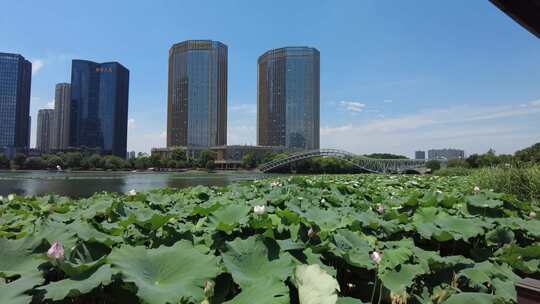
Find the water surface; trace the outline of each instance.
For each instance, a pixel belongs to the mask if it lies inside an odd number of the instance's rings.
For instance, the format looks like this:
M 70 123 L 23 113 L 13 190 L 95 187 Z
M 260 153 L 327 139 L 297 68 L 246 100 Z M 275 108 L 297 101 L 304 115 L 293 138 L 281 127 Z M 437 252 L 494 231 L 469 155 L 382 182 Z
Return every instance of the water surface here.
M 73 197 L 87 197 L 102 191 L 124 193 L 132 189 L 139 191 L 145 191 L 157 188 L 182 188 L 199 185 L 212 186 L 224 186 L 234 182 L 258 179 L 267 177 L 270 175 L 254 172 L 226 171 L 212 173 L 191 171 L 187 172 L 171 172 L 167 173 L 155 172 L 66 172 L 32 171 L 0 171 L 0 195 L 4 196 L 11 193 L 22 195 L 36 195 L 55 194 Z

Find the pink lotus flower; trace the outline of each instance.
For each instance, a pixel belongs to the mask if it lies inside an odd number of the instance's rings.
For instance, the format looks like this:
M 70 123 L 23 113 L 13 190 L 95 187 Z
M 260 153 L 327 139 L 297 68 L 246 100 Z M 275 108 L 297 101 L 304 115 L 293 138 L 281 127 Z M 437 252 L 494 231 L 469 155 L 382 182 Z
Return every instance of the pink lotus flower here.
M 382 254 L 377 251 L 373 251 L 370 255 L 370 257 L 374 263 L 379 264 L 381 262 Z
M 64 257 L 64 249 L 62 245 L 59 241 L 54 241 L 53 243 L 47 252 L 47 255 L 50 259 L 55 260 L 62 260 Z
M 376 208 L 376 211 L 381 214 L 384 213 L 385 209 L 383 205 L 382 204 L 378 204 Z

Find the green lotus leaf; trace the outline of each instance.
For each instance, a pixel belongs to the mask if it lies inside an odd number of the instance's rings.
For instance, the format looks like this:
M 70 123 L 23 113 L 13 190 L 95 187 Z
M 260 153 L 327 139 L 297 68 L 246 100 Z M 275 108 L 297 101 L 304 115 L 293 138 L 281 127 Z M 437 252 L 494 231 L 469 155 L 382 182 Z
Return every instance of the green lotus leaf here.
M 334 243 L 336 248 L 335 251 L 338 255 L 343 257 L 350 265 L 371 269 L 375 267 L 375 265 L 369 255 L 372 250 L 372 248 L 366 237 L 359 233 L 348 230 L 340 229 L 333 235 Z
M 237 227 L 241 224 L 247 222 L 247 217 L 249 213 L 251 208 L 249 206 L 238 204 L 232 205 L 227 205 L 220 208 L 213 212 L 210 218 L 210 222 L 214 225 L 217 230 L 223 231 L 227 233 L 230 233 Z
M 138 287 L 137 296 L 149 304 L 175 303 L 185 299 L 200 301 L 204 298 L 203 287 L 205 281 L 212 279 L 219 273 L 217 266 L 217 258 L 202 252 L 186 241 L 179 241 L 171 247 L 162 246 L 155 249 L 147 249 L 141 246 L 134 247 L 124 246 L 113 250 L 108 258 L 114 269 L 121 272 L 123 281 L 133 283 Z
M 242 287 L 242 291 L 230 301 L 224 302 L 228 304 L 251 304 L 255 302 L 258 304 L 290 304 L 289 295 L 289 288 L 282 282 L 274 278 L 275 279 L 264 280 L 260 280 L 255 284 Z
M 397 293 L 403 292 L 404 291 L 413 284 L 415 278 L 419 275 L 425 272 L 423 268 L 420 265 L 402 264 L 399 270 L 389 270 L 384 272 L 380 277 L 380 278 L 383 283 L 383 285 L 391 291 Z
M 238 238 L 231 242 L 227 242 L 227 252 L 222 253 L 223 263 L 235 282 L 239 285 L 242 291 L 237 297 L 246 298 L 244 292 L 248 291 L 251 293 L 261 289 L 263 286 L 276 292 L 274 295 L 268 293 L 268 291 L 264 291 L 265 298 L 258 296 L 256 301 L 269 301 L 275 296 L 281 297 L 284 293 L 288 295 L 288 290 L 284 282 L 288 277 L 292 276 L 293 269 L 295 265 L 294 261 L 287 253 L 275 259 L 269 260 L 269 253 L 267 248 L 261 240 L 255 237 L 251 237 L 244 240 Z M 263 283 L 267 281 L 271 283 Z
M 298 265 L 294 273 L 293 282 L 298 289 L 299 300 L 300 304 L 335 304 L 338 298 L 337 293 L 340 289 L 339 285 L 335 278 L 326 273 L 319 265 L 316 264 L 312 265 Z
M 16 280 L 6 284 L 6 283 L 0 280 L 0 303 L 13 304 L 27 304 L 32 302 L 32 296 L 26 293 L 36 286 L 43 283 L 44 279 L 40 273 L 33 273 L 31 274 L 22 276 Z
M 54 301 L 58 301 L 66 298 L 67 297 L 73 297 L 90 292 L 95 288 L 101 285 L 103 286 L 110 285 L 112 273 L 110 265 L 103 265 L 102 267 L 90 269 L 85 272 L 67 279 L 61 280 L 56 282 L 52 282 L 42 287 L 36 289 L 46 290 L 45 299 L 50 299 Z
M 526 273 L 530 274 L 540 272 L 540 244 L 537 244 L 525 247 L 520 247 L 514 244 L 511 244 L 504 247 L 495 253 L 496 256 L 498 256 L 498 260 L 507 264 Z
M 488 294 L 481 293 L 463 292 L 465 293 L 460 293 L 450 296 L 447 300 L 442 303 L 445 304 L 472 304 L 470 303 L 479 304 L 492 304 L 496 302 L 496 297 L 492 295 Z
M 379 267 L 383 269 L 395 269 L 399 265 L 401 265 L 408 261 L 412 255 L 411 249 L 404 247 L 398 247 L 400 248 L 388 249 L 383 251 L 381 261 Z
M 495 208 L 503 206 L 504 203 L 502 201 L 488 198 L 481 194 L 478 195 L 468 196 L 466 198 L 467 203 L 472 206 L 480 208 Z
M 39 273 L 38 266 L 44 263 L 44 261 L 32 256 L 29 250 L 24 246 L 28 244 L 23 240 L 9 240 L 0 238 L 0 277 L 11 277 L 17 275 L 23 275 Z

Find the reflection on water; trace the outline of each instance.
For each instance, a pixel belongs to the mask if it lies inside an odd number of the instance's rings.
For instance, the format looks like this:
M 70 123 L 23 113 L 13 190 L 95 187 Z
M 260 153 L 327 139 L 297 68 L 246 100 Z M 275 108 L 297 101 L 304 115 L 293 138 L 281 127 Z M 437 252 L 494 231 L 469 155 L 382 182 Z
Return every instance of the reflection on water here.
M 36 171 L 0 171 L 0 195 L 6 195 L 10 193 L 15 193 L 21 195 L 33 195 L 56 194 L 73 197 L 87 197 L 97 192 L 103 191 L 124 193 L 132 189 L 139 191 L 145 191 L 156 188 L 182 188 L 199 185 L 212 186 L 224 186 L 236 181 L 251 180 L 268 177 L 264 174 L 251 172 L 219 172 L 215 173 L 197 172 L 167 173 L 141 172 L 134 173 L 130 172 L 58 172 Z

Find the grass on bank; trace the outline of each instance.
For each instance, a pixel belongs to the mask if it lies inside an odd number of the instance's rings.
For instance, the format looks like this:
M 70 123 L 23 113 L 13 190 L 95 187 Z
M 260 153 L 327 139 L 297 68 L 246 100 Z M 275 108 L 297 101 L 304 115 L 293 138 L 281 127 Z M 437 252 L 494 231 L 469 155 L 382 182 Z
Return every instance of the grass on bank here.
M 480 187 L 486 189 L 492 189 L 498 192 L 512 194 L 524 201 L 533 201 L 540 202 L 540 166 L 537 165 L 525 168 L 507 167 L 503 167 L 485 168 L 474 170 L 471 176 L 471 180 Z

